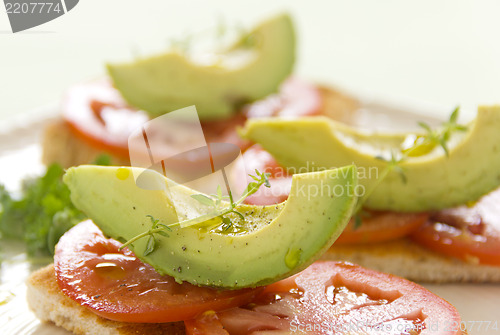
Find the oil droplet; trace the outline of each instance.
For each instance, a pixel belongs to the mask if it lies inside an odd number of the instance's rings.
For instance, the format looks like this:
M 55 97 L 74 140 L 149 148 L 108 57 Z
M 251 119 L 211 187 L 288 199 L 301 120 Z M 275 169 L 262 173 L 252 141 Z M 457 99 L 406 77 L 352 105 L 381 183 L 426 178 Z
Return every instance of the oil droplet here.
M 124 277 L 125 275 L 125 270 L 121 267 L 114 263 L 110 262 L 101 262 L 96 265 L 94 271 L 99 275 L 106 278 L 115 279 L 120 279 Z
M 116 174 L 117 178 L 121 180 L 126 180 L 128 177 L 130 173 L 130 170 L 122 167 L 117 169 Z
M 298 264 L 300 260 L 302 252 L 302 249 L 290 248 L 287 253 L 285 257 L 285 265 L 290 269 L 291 269 L 295 268 Z

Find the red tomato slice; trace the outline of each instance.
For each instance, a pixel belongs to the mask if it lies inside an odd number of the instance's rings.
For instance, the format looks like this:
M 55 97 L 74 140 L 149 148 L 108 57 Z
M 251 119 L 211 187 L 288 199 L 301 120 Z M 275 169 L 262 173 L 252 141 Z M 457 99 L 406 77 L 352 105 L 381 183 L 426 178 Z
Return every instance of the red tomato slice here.
M 409 235 L 425 223 L 429 216 L 427 213 L 405 213 L 387 212 L 367 211 L 361 215 L 361 224 L 356 228 L 355 219 L 351 219 L 349 223 L 343 232 L 335 242 L 337 244 L 377 243 L 398 239 Z
M 500 266 L 500 188 L 481 198 L 473 207 L 462 206 L 437 212 L 432 215 L 425 225 L 424 225 L 412 235 L 413 240 L 426 247 L 437 252 L 469 262 L 480 264 L 493 265 Z
M 408 334 L 412 331 L 422 334 L 460 334 L 460 316 L 456 309 L 447 302 L 419 285 L 399 277 L 370 270 L 352 264 L 335 262 L 316 262 L 301 273 L 269 286 L 249 305 L 218 312 L 210 317 L 201 317 L 185 322 L 187 334 L 202 334 L 198 329 L 220 329 L 215 334 L 243 335 L 304 333 L 309 334 L 356 333 L 379 334 Z
M 221 323 L 216 312 L 212 311 L 207 311 L 194 319 L 184 321 L 186 328 L 189 329 L 188 334 L 195 335 L 226 335 L 228 334 Z
M 133 131 L 149 120 L 148 116 L 143 112 L 130 107 L 108 80 L 98 80 L 73 86 L 66 94 L 62 104 L 63 116 L 73 133 L 93 147 L 106 151 L 123 158 L 128 158 L 128 137 Z M 250 104 L 244 107 L 245 112 L 236 114 L 225 120 L 201 122 L 208 143 L 230 143 L 238 145 L 243 151 L 249 146 L 249 141 L 244 141 L 238 136 L 236 128 L 243 125 L 247 117 L 268 116 L 297 116 L 312 115 L 319 112 L 322 101 L 319 91 L 315 86 L 297 79 L 291 78 L 283 83 L 278 94 L 273 95 L 261 101 Z
M 316 115 L 320 113 L 323 103 L 321 94 L 317 86 L 293 77 L 284 81 L 280 87 L 278 94 L 273 94 L 259 101 L 257 101 L 244 107 L 243 112 L 248 118 L 261 117 L 272 117 L 276 116 L 283 117 L 296 117 Z
M 367 211 L 362 217 L 362 222 L 360 226 L 356 228 L 353 219 L 335 243 L 349 244 L 382 242 L 397 239 L 409 235 L 421 226 L 428 219 L 428 214 L 424 213 L 405 213 L 383 212 Z M 272 156 L 258 145 L 253 145 L 243 153 L 243 159 L 246 172 L 252 174 L 256 169 L 262 172 L 270 173 L 270 188 L 261 187 L 256 193 L 245 199 L 245 203 L 256 205 L 267 205 L 279 203 L 285 201 L 288 197 L 291 186 L 291 182 L 292 176 L 288 174 L 286 170 L 280 166 Z M 241 192 L 251 180 L 244 181 L 239 179 L 234 181 Z M 242 175 L 239 172 L 237 176 Z M 240 165 L 239 168 L 244 167 Z
M 148 115 L 127 105 L 117 90 L 111 86 L 110 82 L 106 80 L 99 80 L 75 85 L 67 92 L 62 105 L 63 116 L 73 133 L 90 145 L 124 158 L 128 158 L 128 138 L 132 132 L 149 120 Z M 233 143 L 244 148 L 248 146 L 248 142 L 241 140 L 236 133 L 236 127 L 244 124 L 246 117 L 240 113 L 226 120 L 206 122 L 201 123 L 207 142 Z
M 62 104 L 63 117 L 74 134 L 92 146 L 102 150 L 107 151 L 123 158 L 128 158 L 128 138 L 132 131 L 139 127 L 148 120 L 148 116 L 144 113 L 136 110 L 128 106 L 117 90 L 112 87 L 110 82 L 106 80 L 99 80 L 80 84 L 72 87 L 67 91 Z
M 101 316 L 108 319 L 127 322 L 155 323 L 179 321 L 192 318 L 208 310 L 221 310 L 247 303 L 260 291 L 257 289 L 231 290 L 218 290 L 206 287 L 199 287 L 186 283 L 178 284 L 173 277 L 159 275 L 150 265 L 142 263 L 129 249 L 118 250 L 122 244 L 114 240 L 105 238 L 100 230 L 89 220 L 79 224 L 63 235 L 57 245 L 54 260 L 57 282 L 62 291 L 72 299 Z

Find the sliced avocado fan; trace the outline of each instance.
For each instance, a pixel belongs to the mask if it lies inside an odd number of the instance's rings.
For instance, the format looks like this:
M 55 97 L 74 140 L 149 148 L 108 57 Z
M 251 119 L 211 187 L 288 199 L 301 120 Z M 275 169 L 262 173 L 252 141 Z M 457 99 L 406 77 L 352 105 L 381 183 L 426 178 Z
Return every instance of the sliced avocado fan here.
M 390 172 L 376 187 L 365 203 L 366 207 L 373 209 L 412 212 L 443 209 L 474 201 L 500 185 L 500 106 L 479 107 L 476 119 L 469 124 L 466 131 L 455 134 L 449 141 L 448 156 L 439 146 L 427 154 L 415 157 L 409 157 L 399 164 L 405 177 L 395 171 Z M 274 156 L 282 166 L 297 171 L 308 171 L 354 164 L 358 167 L 359 183 L 367 190 L 377 183 L 388 163 L 376 157 L 401 150 L 401 145 L 407 135 L 367 134 L 359 130 L 324 117 L 297 119 L 250 119 L 241 133 L 244 137 L 259 144 Z
M 151 253 L 145 253 L 148 238 L 143 238 L 136 241 L 129 247 L 141 260 L 152 265 L 159 273 L 171 275 L 179 281 L 186 281 L 194 284 L 233 289 L 264 285 L 289 276 L 305 268 L 320 257 L 334 242 L 348 223 L 357 200 L 354 194 L 357 186 L 357 171 L 354 165 L 338 169 L 294 175 L 289 199 L 281 204 L 269 206 L 240 205 L 238 209 L 246 219 L 236 222 L 237 229 L 225 230 L 208 227 L 211 223 L 181 228 L 173 226 L 166 237 L 156 233 L 157 248 Z M 124 242 L 151 228 L 151 215 L 162 224 L 168 225 L 179 221 L 172 201 L 165 191 L 140 189 L 134 181 L 134 172 L 138 174 L 145 170 L 128 167 L 105 167 L 88 165 L 68 169 L 63 179 L 71 191 L 71 198 L 76 207 L 85 212 L 106 235 Z M 170 182 L 162 175 L 152 171 L 145 175 L 153 181 L 166 184 Z M 188 196 L 198 192 L 181 186 L 181 190 Z
M 235 108 L 244 103 L 256 100 L 276 91 L 280 83 L 291 73 L 295 58 L 295 34 L 292 22 L 288 15 L 282 14 L 262 23 L 223 53 L 216 55 L 219 61 L 209 65 L 195 63 L 185 54 L 178 50 L 173 50 L 167 53 L 137 60 L 131 63 L 121 64 L 109 64 L 107 68 L 115 86 L 126 100 L 130 104 L 149 113 L 153 117 L 195 104 L 201 119 L 215 119 L 226 118 L 235 112 Z

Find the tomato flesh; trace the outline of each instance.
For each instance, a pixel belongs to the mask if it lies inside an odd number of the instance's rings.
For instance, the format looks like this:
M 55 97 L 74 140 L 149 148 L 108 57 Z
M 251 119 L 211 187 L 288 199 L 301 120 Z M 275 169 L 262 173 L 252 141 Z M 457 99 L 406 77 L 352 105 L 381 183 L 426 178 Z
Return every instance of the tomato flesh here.
M 445 210 L 432 214 L 428 222 L 415 232 L 412 236 L 413 240 L 431 250 L 472 263 L 499 266 L 500 264 L 500 189 L 498 189 L 480 199 L 477 203 L 469 207 L 465 205 L 450 209 Z
M 98 80 L 73 86 L 66 94 L 62 106 L 64 119 L 74 134 L 92 146 L 123 158 L 128 158 L 128 138 L 133 131 L 142 125 L 150 119 L 145 113 L 129 106 L 108 80 Z M 236 130 L 238 126 L 242 126 L 248 117 L 277 116 L 303 116 L 317 114 L 321 108 L 321 95 L 315 86 L 291 77 L 283 83 L 278 94 L 272 95 L 267 98 L 244 107 L 242 112 L 224 120 L 210 121 L 201 121 L 201 125 L 208 143 L 229 143 L 237 145 L 244 151 L 250 143 L 241 139 L 238 135 Z
M 210 318 L 199 318 L 185 322 L 187 334 L 199 334 L 194 329 L 212 326 L 223 327 L 225 333 L 220 331 L 216 334 L 246 335 L 253 334 L 286 334 L 296 332 L 310 334 L 348 333 L 349 332 L 375 334 L 410 334 L 411 332 L 423 334 L 460 334 L 459 329 L 447 329 L 450 324 L 460 324 L 460 316 L 453 306 L 420 286 L 407 280 L 391 275 L 378 272 L 347 263 L 331 262 L 316 262 L 304 271 L 294 276 L 270 285 L 249 305 L 222 311 Z
M 299 117 L 316 115 L 320 113 L 323 104 L 321 94 L 318 88 L 314 85 L 296 78 L 292 77 L 284 81 L 280 87 L 279 93 L 271 95 L 263 99 L 250 104 L 243 108 L 243 112 L 247 118 L 272 117 Z
M 247 303 L 258 293 L 260 289 L 228 290 L 218 290 L 206 287 L 199 287 L 186 283 L 178 284 L 173 277 L 160 275 L 149 265 L 139 261 L 129 249 L 118 250 L 122 244 L 114 240 L 105 238 L 102 233 L 89 219 L 70 229 L 60 240 L 56 248 L 54 263 L 58 285 L 65 294 L 102 317 L 113 320 L 127 322 L 155 323 L 180 321 L 192 318 L 208 310 L 221 310 Z
M 353 217 L 350 221 L 335 243 L 338 244 L 379 243 L 398 239 L 409 235 L 425 223 L 429 216 L 428 213 L 408 213 L 386 212 L 364 210 L 361 214 L 361 222 L 359 227 L 356 227 L 356 223 Z
M 63 118 L 73 133 L 78 137 L 90 145 L 97 148 L 114 154 L 122 158 L 128 158 L 128 138 L 131 132 L 148 120 L 147 115 L 128 106 L 117 90 L 113 88 L 108 80 L 97 80 L 76 85 L 67 91 L 62 103 Z

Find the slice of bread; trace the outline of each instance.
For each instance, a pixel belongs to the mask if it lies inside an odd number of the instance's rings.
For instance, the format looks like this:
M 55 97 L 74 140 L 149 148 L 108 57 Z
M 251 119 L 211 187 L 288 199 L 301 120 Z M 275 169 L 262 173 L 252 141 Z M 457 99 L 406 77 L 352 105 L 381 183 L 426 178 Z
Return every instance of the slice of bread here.
M 154 324 L 126 323 L 108 320 L 100 317 L 63 294 L 58 285 L 55 278 L 55 274 L 53 264 L 39 270 L 31 275 L 27 282 L 27 298 L 29 307 L 41 321 L 51 322 L 75 334 L 84 335 L 180 335 L 185 334 L 184 322 Z
M 130 165 L 129 159 L 118 157 L 95 146 L 75 135 L 66 122 L 62 120 L 57 120 L 47 126 L 44 130 L 42 137 L 42 162 L 46 165 L 53 163 L 58 163 L 64 168 L 93 162 L 98 157 L 102 154 L 108 154 L 111 159 L 111 163 L 115 165 Z

